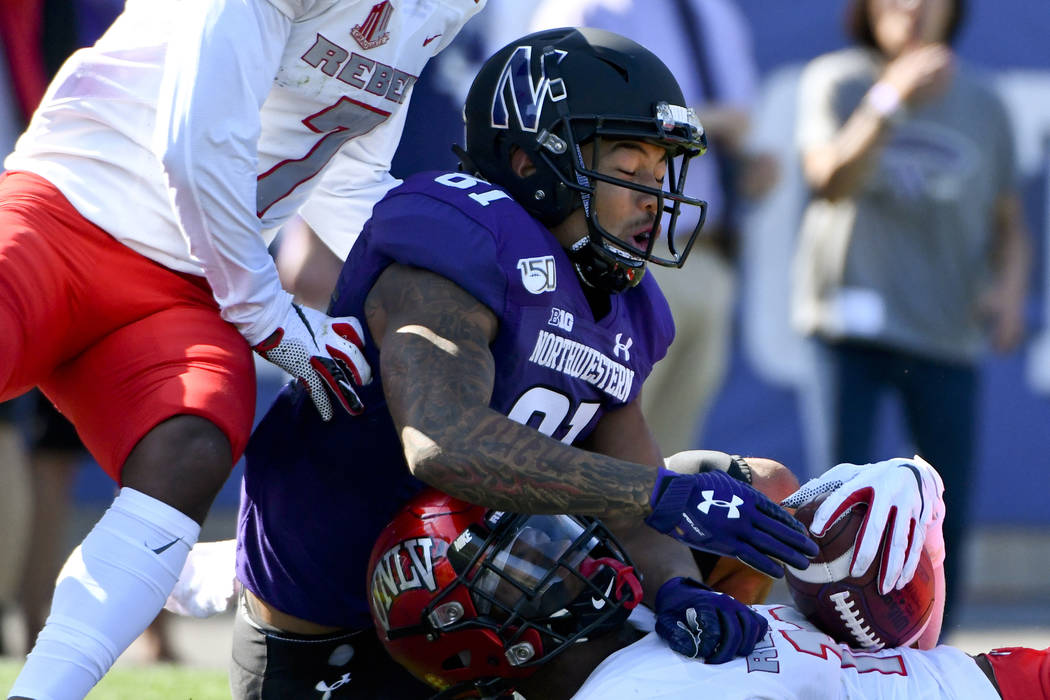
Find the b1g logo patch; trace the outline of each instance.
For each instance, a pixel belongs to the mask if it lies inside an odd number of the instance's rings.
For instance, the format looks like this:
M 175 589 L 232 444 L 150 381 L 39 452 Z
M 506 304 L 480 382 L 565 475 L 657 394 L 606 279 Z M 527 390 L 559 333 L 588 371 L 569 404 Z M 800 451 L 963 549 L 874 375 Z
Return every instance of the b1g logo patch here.
M 526 290 L 532 294 L 541 294 L 547 292 L 554 292 L 556 288 L 556 272 L 555 259 L 551 254 L 545 256 L 519 259 L 517 267 L 521 272 L 522 283 Z
M 560 328 L 568 332 L 572 331 L 574 323 L 574 315 L 570 312 L 556 307 L 551 309 L 551 314 L 548 320 L 548 325 Z

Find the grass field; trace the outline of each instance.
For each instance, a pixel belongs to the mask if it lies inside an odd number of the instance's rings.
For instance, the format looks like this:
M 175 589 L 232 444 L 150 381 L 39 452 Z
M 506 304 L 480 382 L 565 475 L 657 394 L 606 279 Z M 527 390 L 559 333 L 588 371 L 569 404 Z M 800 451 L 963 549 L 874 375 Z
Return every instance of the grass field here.
M 116 668 L 111 670 L 88 696 L 86 700 L 229 700 L 230 695 L 226 671 L 214 669 L 204 669 L 171 665 L 149 665 L 151 666 Z M 12 686 L 22 661 L 3 659 L 0 663 L 0 688 L 6 692 Z

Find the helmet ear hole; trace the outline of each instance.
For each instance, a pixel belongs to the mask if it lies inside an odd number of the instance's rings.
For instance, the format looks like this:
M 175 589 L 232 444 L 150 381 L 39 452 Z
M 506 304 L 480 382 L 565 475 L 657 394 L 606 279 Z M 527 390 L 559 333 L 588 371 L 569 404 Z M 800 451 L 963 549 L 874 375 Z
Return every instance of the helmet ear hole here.
M 510 149 L 510 155 L 509 155 L 511 171 L 520 178 L 524 179 L 535 173 L 537 168 L 531 156 L 523 149 L 513 144 Z

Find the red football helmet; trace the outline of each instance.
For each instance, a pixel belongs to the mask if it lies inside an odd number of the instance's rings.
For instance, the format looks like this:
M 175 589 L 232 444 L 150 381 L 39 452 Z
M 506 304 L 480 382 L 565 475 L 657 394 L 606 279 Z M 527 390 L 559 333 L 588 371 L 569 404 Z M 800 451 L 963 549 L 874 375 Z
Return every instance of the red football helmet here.
M 491 693 L 503 679 L 523 678 L 570 645 L 594 635 L 618 629 L 642 597 L 641 586 L 628 557 L 610 532 L 597 520 L 563 515 L 520 515 L 481 508 L 428 488 L 405 505 L 379 536 L 370 556 L 368 583 L 370 610 L 381 640 L 391 656 L 421 680 L 440 690 L 476 687 Z

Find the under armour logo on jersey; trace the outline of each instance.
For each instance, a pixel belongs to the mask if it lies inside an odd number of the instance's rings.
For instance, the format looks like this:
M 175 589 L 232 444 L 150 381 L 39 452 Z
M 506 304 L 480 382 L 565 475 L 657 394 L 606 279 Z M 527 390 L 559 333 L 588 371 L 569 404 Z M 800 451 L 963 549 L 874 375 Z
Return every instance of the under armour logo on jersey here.
M 707 515 L 712 506 L 716 506 L 728 509 L 727 519 L 735 519 L 740 518 L 740 514 L 738 506 L 743 504 L 744 500 L 737 495 L 733 495 L 731 501 L 727 501 L 718 499 L 714 499 L 714 490 L 704 490 L 700 492 L 704 499 L 697 507 L 701 512 Z
M 517 267 L 521 272 L 522 283 L 526 290 L 532 294 L 539 294 L 556 291 L 556 270 L 555 261 L 552 255 L 538 257 L 518 259 Z
M 622 350 L 623 354 L 623 360 L 630 362 L 630 348 L 633 343 L 633 339 L 629 336 L 625 343 L 621 341 L 623 333 L 617 333 L 615 339 L 614 354 L 618 359 Z
M 333 691 L 350 682 L 351 677 L 351 673 L 344 673 L 341 678 L 329 686 L 323 680 L 318 682 L 315 687 L 315 690 L 323 693 L 320 700 L 330 700 Z
M 507 95 L 508 85 L 513 99 L 519 126 L 524 131 L 537 132 L 542 110 L 548 94 L 552 103 L 566 98 L 567 94 L 563 80 L 559 78 L 552 81 L 546 76 L 545 60 L 540 61 L 541 75 L 539 81 L 534 83 L 531 67 L 532 59 L 532 46 L 519 46 L 510 55 L 496 84 L 491 114 L 491 125 L 495 128 L 509 128 L 509 113 Z M 563 50 L 555 50 L 555 54 L 559 63 L 567 53 Z

